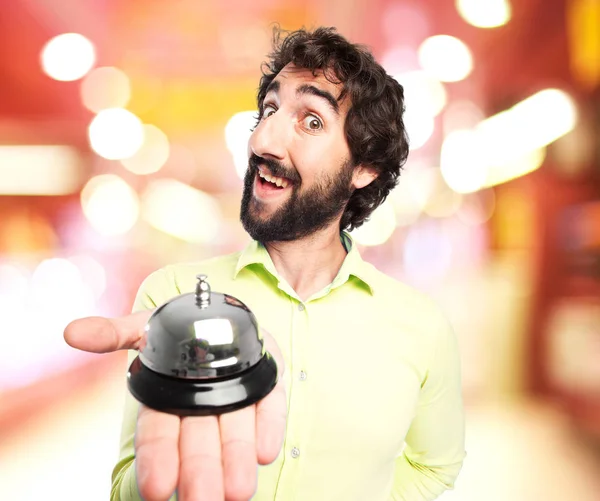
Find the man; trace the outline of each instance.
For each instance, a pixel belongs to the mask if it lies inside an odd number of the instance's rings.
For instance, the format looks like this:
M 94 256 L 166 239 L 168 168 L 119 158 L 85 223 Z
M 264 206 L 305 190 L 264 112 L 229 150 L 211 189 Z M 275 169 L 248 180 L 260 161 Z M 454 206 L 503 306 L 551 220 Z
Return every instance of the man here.
M 455 336 L 438 307 L 422 294 L 390 278 L 363 261 L 346 230 L 360 226 L 395 185 L 409 150 L 402 117 L 404 108 L 403 91 L 363 47 L 351 44 L 332 29 L 320 28 L 312 32 L 301 30 L 275 40 L 274 50 L 264 69 L 258 93 L 259 117 L 249 143 L 249 165 L 244 184 L 240 221 L 253 240 L 243 252 L 202 262 L 168 266 L 150 275 L 141 286 L 131 316 L 120 319 L 87 318 L 73 322 L 64 333 L 70 345 L 96 352 L 138 348 L 150 310 L 181 293 L 194 291 L 197 273 L 207 274 L 213 290 L 230 294 L 247 303 L 264 329 L 267 348 L 286 369 L 275 390 L 255 406 L 219 416 L 181 418 L 146 409 L 128 395 L 123 427 L 120 460 L 114 470 L 111 500 L 140 500 L 167 500 L 176 490 L 180 500 L 246 500 L 253 496 L 256 501 L 346 501 L 433 500 L 452 486 L 464 459 L 464 427 L 458 351 Z

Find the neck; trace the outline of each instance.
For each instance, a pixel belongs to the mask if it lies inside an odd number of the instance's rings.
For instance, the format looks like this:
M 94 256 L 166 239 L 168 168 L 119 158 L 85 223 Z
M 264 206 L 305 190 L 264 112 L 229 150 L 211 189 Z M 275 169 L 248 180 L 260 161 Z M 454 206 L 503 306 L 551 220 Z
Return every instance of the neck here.
M 331 283 L 336 276 L 346 256 L 346 251 L 341 243 L 339 231 L 339 220 L 334 224 L 309 236 L 302 239 L 286 242 L 270 242 L 265 244 L 277 271 L 294 290 L 303 301 L 312 295 Z

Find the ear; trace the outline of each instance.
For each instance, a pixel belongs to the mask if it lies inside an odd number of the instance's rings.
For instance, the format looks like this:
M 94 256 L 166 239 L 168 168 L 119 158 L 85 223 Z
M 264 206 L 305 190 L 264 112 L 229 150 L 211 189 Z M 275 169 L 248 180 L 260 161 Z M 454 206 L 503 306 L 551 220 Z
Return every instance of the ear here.
M 360 165 L 355 168 L 353 173 L 352 184 L 356 190 L 364 187 L 368 185 L 378 177 L 378 173 L 374 168 Z

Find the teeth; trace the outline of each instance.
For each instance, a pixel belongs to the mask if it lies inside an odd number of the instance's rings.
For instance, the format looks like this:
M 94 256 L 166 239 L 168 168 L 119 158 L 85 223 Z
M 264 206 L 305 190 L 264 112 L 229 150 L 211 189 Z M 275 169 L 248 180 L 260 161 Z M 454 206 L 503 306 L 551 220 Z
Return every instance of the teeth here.
M 259 176 L 267 181 L 277 185 L 277 186 L 285 188 L 287 187 L 289 183 L 284 179 L 264 173 L 263 172 L 259 170 L 258 172 Z

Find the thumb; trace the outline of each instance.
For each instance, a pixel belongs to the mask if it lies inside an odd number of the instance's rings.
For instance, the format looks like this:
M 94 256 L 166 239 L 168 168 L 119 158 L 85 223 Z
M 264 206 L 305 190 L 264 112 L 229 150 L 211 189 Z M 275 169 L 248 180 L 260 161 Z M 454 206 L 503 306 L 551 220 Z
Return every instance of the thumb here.
M 154 310 L 148 310 L 117 318 L 109 318 L 97 316 L 87 317 L 75 320 L 68 324 L 64 331 L 64 338 L 67 344 L 74 348 L 93 353 L 105 353 L 125 349 L 139 349 L 145 334 L 145 325 Z

